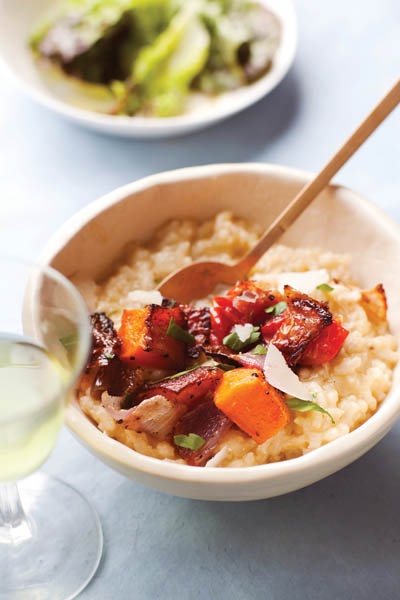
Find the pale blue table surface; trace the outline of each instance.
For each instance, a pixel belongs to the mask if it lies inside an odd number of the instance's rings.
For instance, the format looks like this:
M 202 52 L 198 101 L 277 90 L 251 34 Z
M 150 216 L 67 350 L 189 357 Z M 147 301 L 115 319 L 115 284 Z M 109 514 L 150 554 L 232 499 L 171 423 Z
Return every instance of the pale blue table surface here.
M 397 600 L 400 596 L 400 422 L 387 437 L 365 456 L 341 472 L 296 493 L 269 500 L 237 504 L 194 501 L 167 496 L 127 480 L 95 459 L 65 430 L 44 469 L 73 484 L 91 499 L 101 517 L 105 538 L 104 557 L 95 578 L 81 596 L 84 600 L 131 599 L 245 600 L 256 598 L 272 600 L 339 600 Z M 191 165 L 218 162 L 263 161 L 317 170 L 398 76 L 400 64 L 400 0 L 325 0 L 296 0 L 300 31 L 299 50 L 293 69 L 281 85 L 257 105 L 219 125 L 191 136 L 162 141 L 140 142 L 103 136 L 75 127 L 24 97 L 6 76 L 0 72 L 0 252 L 14 250 L 31 257 L 38 254 L 47 238 L 72 214 L 111 189 L 157 171 Z M 342 172 L 336 180 L 365 194 L 400 222 L 399 115 L 397 110 Z

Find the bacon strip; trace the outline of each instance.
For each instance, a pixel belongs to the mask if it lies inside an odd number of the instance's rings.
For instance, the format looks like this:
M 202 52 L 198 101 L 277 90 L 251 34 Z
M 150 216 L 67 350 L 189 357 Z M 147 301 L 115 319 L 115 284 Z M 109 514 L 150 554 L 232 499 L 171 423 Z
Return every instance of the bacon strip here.
M 192 405 L 202 399 L 206 396 L 214 392 L 222 376 L 222 371 L 215 367 L 199 367 L 181 375 L 147 385 L 146 389 L 136 398 L 139 402 L 147 398 L 157 395 L 161 395 L 169 400 L 188 405 Z
M 322 331 L 326 327 L 332 323 L 332 315 L 327 307 L 327 303 L 320 302 L 303 293 L 294 290 L 291 286 L 285 285 L 284 290 L 288 307 L 284 314 L 285 318 L 281 326 L 272 338 L 271 341 L 282 353 L 290 366 L 294 366 L 299 360 L 302 354 L 310 342 L 316 338 Z
M 211 320 L 210 309 L 207 307 L 202 307 L 198 308 L 187 305 L 182 305 L 181 303 L 180 307 L 185 316 L 186 316 L 188 332 L 194 336 L 195 340 L 195 344 L 192 346 L 188 346 L 186 350 L 188 355 L 192 358 L 197 358 L 199 355 L 202 347 L 208 345 L 210 336 L 211 326 Z
M 85 392 L 89 389 L 94 398 L 99 398 L 105 390 L 112 396 L 123 396 L 137 391 L 143 383 L 143 375 L 141 369 L 134 369 L 120 360 L 118 354 L 121 347 L 121 341 L 118 337 L 111 320 L 103 313 L 93 313 L 90 317 L 90 323 L 92 334 L 92 346 L 88 361 L 79 383 L 79 389 Z
M 198 450 L 196 451 L 176 446 L 177 452 L 189 465 L 196 466 L 203 466 L 214 453 L 219 441 L 224 433 L 232 426 L 232 422 L 217 408 L 212 400 L 208 400 L 196 406 L 185 414 L 177 423 L 173 431 L 174 435 L 194 433 L 200 436 L 205 440 L 205 444 Z

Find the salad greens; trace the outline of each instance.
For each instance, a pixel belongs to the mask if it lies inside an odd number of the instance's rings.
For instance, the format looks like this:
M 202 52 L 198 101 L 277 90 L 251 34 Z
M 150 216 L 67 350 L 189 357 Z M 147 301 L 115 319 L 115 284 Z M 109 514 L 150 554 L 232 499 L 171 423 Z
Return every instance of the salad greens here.
M 253 81 L 268 71 L 279 42 L 280 26 L 276 17 L 260 4 L 252 0 L 66 0 L 50 19 L 38 26 L 31 36 L 30 45 L 36 56 L 55 66 L 66 74 L 88 86 L 103 87 L 113 98 L 110 113 L 130 115 L 138 114 L 165 117 L 180 114 L 185 111 L 190 93 L 196 91 L 205 94 L 215 94 L 240 87 Z

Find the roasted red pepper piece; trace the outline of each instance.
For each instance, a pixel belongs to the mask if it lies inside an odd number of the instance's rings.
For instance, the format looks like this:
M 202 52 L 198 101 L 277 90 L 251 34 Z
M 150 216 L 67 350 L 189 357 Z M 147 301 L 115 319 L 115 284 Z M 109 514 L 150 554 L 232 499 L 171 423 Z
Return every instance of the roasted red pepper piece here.
M 121 325 L 118 334 L 122 341 L 120 356 L 122 360 L 129 362 L 135 366 L 149 368 L 173 369 L 182 370 L 185 364 L 185 344 L 166 334 L 172 317 L 181 328 L 186 329 L 186 318 L 179 307 L 170 308 L 154 305 L 150 305 L 143 308 L 123 310 Z
M 333 359 L 337 355 L 349 333 L 340 323 L 338 319 L 334 319 L 331 325 L 327 326 L 314 341 L 310 342 L 301 356 L 298 362 L 302 365 L 307 366 L 316 366 L 327 362 Z
M 271 307 L 284 299 L 282 295 L 277 291 L 265 290 L 257 286 L 256 282 L 249 280 L 250 281 L 239 282 L 227 292 L 226 296 L 218 296 L 213 299 L 211 311 L 211 327 L 212 331 L 211 340 L 211 345 L 221 345 L 224 337 L 230 333 L 234 325 L 239 324 L 251 323 L 254 325 L 261 325 L 269 318 L 264 309 Z
M 243 317 L 232 305 L 232 299 L 224 296 L 215 296 L 212 302 L 212 306 L 210 310 L 211 322 L 211 329 L 210 342 L 212 346 L 222 346 L 223 338 L 231 332 L 232 327 L 236 324 L 243 324 L 246 322 Z
M 263 324 L 267 316 L 265 310 L 270 307 L 284 300 L 283 296 L 279 291 L 266 290 L 258 286 L 255 281 L 250 280 L 237 283 L 232 289 L 227 292 L 227 296 L 232 298 L 232 305 L 240 314 L 244 322 L 251 323 L 254 325 L 259 325 Z
M 150 384 L 146 388 L 138 397 L 141 400 L 157 395 L 161 395 L 169 400 L 174 401 L 188 405 L 192 405 L 202 399 L 208 394 L 212 395 L 222 377 L 223 373 L 221 369 L 214 367 L 199 367 L 181 375 Z
M 281 312 L 281 314 L 271 318 L 265 322 L 265 323 L 261 328 L 261 332 L 263 339 L 268 343 L 271 339 L 279 329 L 283 323 L 285 319 L 285 314 Z

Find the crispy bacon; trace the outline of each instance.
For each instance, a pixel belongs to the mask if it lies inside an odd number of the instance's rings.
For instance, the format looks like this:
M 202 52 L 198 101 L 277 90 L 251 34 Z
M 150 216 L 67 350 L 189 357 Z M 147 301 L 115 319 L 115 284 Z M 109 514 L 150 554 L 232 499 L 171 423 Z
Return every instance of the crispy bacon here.
M 290 366 L 294 366 L 298 361 L 310 342 L 314 340 L 322 331 L 326 327 L 332 323 L 332 315 L 328 309 L 327 304 L 318 301 L 305 294 L 293 289 L 291 286 L 285 285 L 284 288 L 286 299 L 288 305 L 282 325 L 272 338 L 271 341 L 282 353 Z
M 196 358 L 199 356 L 201 348 L 209 344 L 210 333 L 211 329 L 211 320 L 210 309 L 207 307 L 202 307 L 198 308 L 187 305 L 182 305 L 181 303 L 180 307 L 186 317 L 187 321 L 188 332 L 194 336 L 195 340 L 194 346 L 187 346 L 187 354 L 192 358 Z
M 143 383 L 143 375 L 141 370 L 132 368 L 121 361 L 118 356 L 121 346 L 121 341 L 118 337 L 111 320 L 103 313 L 93 313 L 90 317 L 90 323 L 92 334 L 92 349 L 86 366 L 79 383 L 79 388 L 84 392 L 88 390 L 95 398 L 99 398 L 105 390 L 112 396 L 122 396 L 137 391 Z
M 181 404 L 192 405 L 198 402 L 208 395 L 214 392 L 222 376 L 222 371 L 215 367 L 198 367 L 181 375 L 147 385 L 145 390 L 137 397 L 138 401 L 157 395 L 161 395 L 172 401 L 176 401 Z
M 173 431 L 174 435 L 194 433 L 200 436 L 205 440 L 205 444 L 198 450 L 194 451 L 189 449 L 176 446 L 177 452 L 189 465 L 198 466 L 203 466 L 213 454 L 223 434 L 232 426 L 232 422 L 217 408 L 212 400 L 207 400 L 191 409 L 179 419 Z
M 121 342 L 116 333 L 112 320 L 107 317 L 105 313 L 93 313 L 90 317 L 90 323 L 92 334 L 92 350 L 91 359 L 96 361 L 98 366 L 106 366 L 109 360 L 105 354 L 117 355 L 121 346 Z

